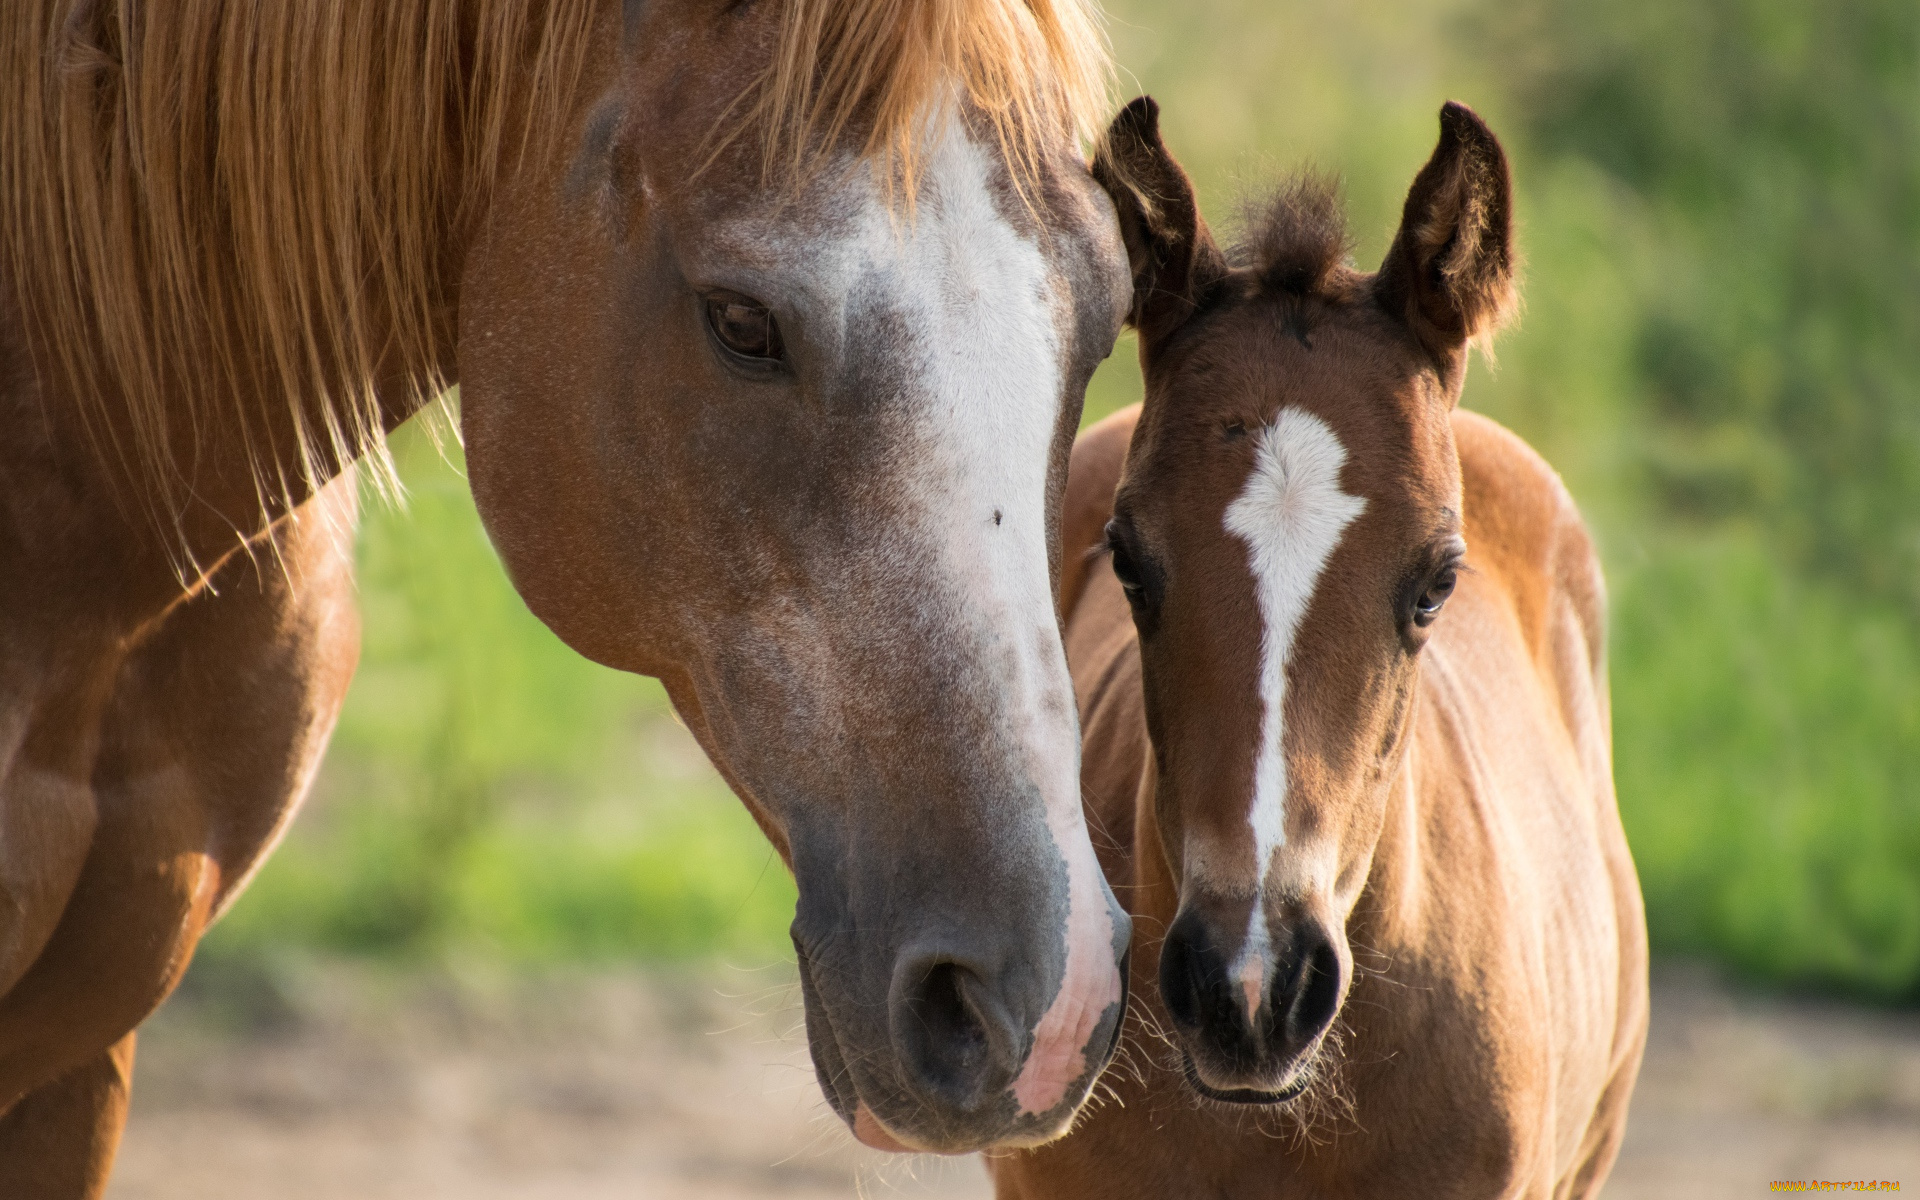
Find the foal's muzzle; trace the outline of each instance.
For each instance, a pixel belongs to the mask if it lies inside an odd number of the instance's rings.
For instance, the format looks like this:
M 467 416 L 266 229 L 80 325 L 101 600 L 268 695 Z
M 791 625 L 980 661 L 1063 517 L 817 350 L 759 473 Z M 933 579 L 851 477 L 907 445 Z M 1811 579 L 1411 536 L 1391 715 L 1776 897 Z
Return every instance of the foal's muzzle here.
M 1187 1080 L 1204 1096 L 1235 1103 L 1281 1103 L 1298 1096 L 1310 1080 L 1312 1060 L 1343 1002 L 1349 969 L 1332 932 L 1312 916 L 1270 926 L 1264 954 L 1248 949 L 1244 906 L 1239 921 L 1218 921 L 1199 906 L 1184 906 L 1162 945 L 1159 974 L 1162 997 L 1186 1053 Z

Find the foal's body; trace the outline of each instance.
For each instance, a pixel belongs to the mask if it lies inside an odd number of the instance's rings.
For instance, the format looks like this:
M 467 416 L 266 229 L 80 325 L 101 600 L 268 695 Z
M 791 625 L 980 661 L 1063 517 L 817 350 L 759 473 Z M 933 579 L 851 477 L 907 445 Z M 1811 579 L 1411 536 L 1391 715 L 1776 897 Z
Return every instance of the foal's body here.
M 1006 1200 L 1087 1197 L 1587 1197 L 1598 1191 L 1616 1153 L 1646 1030 L 1646 948 L 1640 894 L 1612 793 L 1601 571 L 1578 512 L 1552 469 L 1510 432 L 1458 408 L 1470 340 L 1490 334 L 1513 303 L 1512 189 L 1503 149 L 1470 109 L 1448 105 L 1435 152 L 1410 189 L 1400 230 L 1378 273 L 1353 270 L 1332 188 L 1308 179 L 1281 190 L 1234 260 L 1213 244 L 1188 181 L 1160 140 L 1153 104 L 1142 98 L 1117 117 L 1095 171 L 1116 201 L 1133 268 L 1146 400 L 1088 431 L 1074 448 L 1064 512 L 1063 613 L 1083 732 L 1083 797 L 1103 867 L 1134 918 L 1132 1065 L 1109 1072 L 1115 1101 L 1087 1114 L 1061 1142 L 992 1160 Z
M 1067 1139 L 997 1166 L 1001 1197 L 1348 1196 L 1590 1196 L 1614 1159 L 1645 1036 L 1645 951 L 1640 896 L 1613 798 L 1603 645 L 1605 621 L 1599 569 L 1581 519 L 1554 471 L 1517 437 L 1487 419 L 1462 410 L 1452 418 L 1464 475 L 1469 566 L 1425 654 L 1404 769 L 1392 784 L 1387 819 L 1349 929 L 1360 963 L 1344 1012 L 1344 1057 L 1335 1077 L 1352 1111 L 1322 1110 L 1306 1122 L 1197 1100 L 1161 1047 L 1137 1027 L 1130 1036 L 1139 1077 L 1119 1065 L 1106 1076 L 1116 1095 Z M 1090 827 L 1111 883 L 1136 918 L 1133 993 L 1165 1025 L 1157 989 L 1158 939 L 1178 907 L 1158 828 L 1134 626 L 1113 571 L 1099 558 L 1066 582 L 1067 642 L 1084 730 L 1083 779 Z M 1098 547 L 1138 407 L 1092 427 L 1074 448 L 1063 531 L 1070 563 Z

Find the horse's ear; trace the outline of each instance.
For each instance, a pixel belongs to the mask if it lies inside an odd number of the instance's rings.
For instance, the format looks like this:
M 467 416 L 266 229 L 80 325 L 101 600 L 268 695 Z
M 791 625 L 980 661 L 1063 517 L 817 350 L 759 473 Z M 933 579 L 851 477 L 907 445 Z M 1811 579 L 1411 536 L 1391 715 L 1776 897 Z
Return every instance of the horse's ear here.
M 1510 168 L 1499 142 L 1484 122 L 1467 106 L 1449 101 L 1440 113 L 1440 137 L 1434 153 L 1413 182 L 1406 200 L 1402 223 L 1381 268 L 1378 283 L 1380 299 L 1392 313 L 1405 319 L 1429 350 L 1446 362 L 1459 353 L 1469 341 L 1489 336 L 1508 315 L 1516 302 Z
M 1228 274 L 1227 264 L 1200 215 L 1192 183 L 1165 147 L 1158 126 L 1158 105 L 1144 95 L 1121 109 L 1097 148 L 1091 172 L 1114 202 L 1132 270 L 1134 298 L 1128 319 L 1150 349 L 1183 324 L 1205 301 L 1209 291 Z

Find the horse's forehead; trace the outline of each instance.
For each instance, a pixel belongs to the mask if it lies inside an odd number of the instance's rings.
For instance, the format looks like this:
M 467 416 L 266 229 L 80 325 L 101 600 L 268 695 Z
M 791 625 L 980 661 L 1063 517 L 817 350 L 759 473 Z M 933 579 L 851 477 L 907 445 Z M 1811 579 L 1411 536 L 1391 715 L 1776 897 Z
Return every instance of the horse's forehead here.
M 878 289 L 917 295 L 957 291 L 972 295 L 998 288 L 1045 286 L 1062 302 L 1084 285 L 1106 279 L 1101 240 L 1086 206 L 1062 202 L 1046 209 L 1045 224 L 1013 189 L 1005 164 L 953 119 L 945 129 L 930 138 L 915 195 L 910 199 L 891 191 L 866 163 L 848 155 L 792 196 L 757 188 L 732 189 L 718 218 L 692 210 L 688 239 L 695 259 L 724 260 L 781 280 L 800 292 L 841 299 Z

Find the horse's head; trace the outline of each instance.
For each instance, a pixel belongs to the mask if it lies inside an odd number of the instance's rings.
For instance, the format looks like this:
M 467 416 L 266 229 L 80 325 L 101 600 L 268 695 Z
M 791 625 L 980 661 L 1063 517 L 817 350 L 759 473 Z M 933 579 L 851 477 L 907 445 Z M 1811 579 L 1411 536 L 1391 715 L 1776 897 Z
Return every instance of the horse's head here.
M 1180 904 L 1160 950 L 1160 985 L 1195 1088 L 1216 1100 L 1280 1102 L 1302 1091 L 1352 979 L 1346 923 L 1366 878 L 1405 743 L 1419 653 L 1462 567 L 1461 476 L 1450 427 L 1471 339 L 1489 333 L 1513 297 L 1509 175 L 1499 143 L 1471 111 L 1455 104 L 1442 110 L 1440 144 L 1409 192 L 1402 226 L 1378 274 L 1345 267 L 1346 240 L 1332 187 L 1307 180 L 1281 192 L 1232 262 L 1216 246 L 1198 212 L 1190 183 L 1163 146 L 1152 101 L 1140 99 L 1117 118 L 1095 171 L 1115 199 L 1133 266 L 1146 397 L 1108 530 L 1114 572 L 1127 592 L 1139 636 L 1147 718 L 1156 757 L 1156 820 Z
M 1129 923 L 1101 877 L 1079 813 L 1077 720 L 1055 610 L 1057 507 L 1086 381 L 1115 339 L 1130 292 L 1111 206 L 1075 150 L 1070 120 L 1038 122 L 1024 169 L 959 83 L 936 86 L 913 116 L 914 171 L 890 176 L 863 159 L 874 105 L 852 103 L 845 127 L 824 122 L 809 169 L 767 168 L 751 84 L 800 37 L 884 38 L 920 6 L 874 5 L 870 25 L 846 24 L 859 2 L 611 6 L 583 80 L 583 109 L 555 166 L 502 187 L 468 257 L 461 301 L 462 418 L 474 493 L 493 539 L 528 605 L 574 648 L 608 665 L 662 677 L 679 711 L 795 873 L 800 897 L 793 931 L 816 1070 L 831 1105 L 869 1144 L 954 1151 L 1046 1140 L 1064 1129 L 1116 1042 Z M 974 4 L 1014 40 L 1033 89 L 1048 90 L 1046 43 L 1024 3 Z M 897 55 L 854 41 L 833 68 L 802 61 L 802 75 L 897 69 Z

